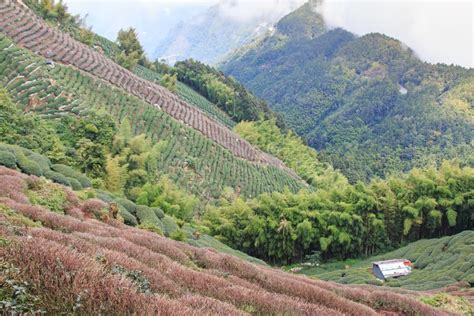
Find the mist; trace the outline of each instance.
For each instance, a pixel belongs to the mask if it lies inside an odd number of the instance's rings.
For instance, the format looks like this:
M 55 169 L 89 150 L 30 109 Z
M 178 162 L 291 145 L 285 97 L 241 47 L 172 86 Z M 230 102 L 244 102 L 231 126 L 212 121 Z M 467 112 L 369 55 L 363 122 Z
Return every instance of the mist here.
M 405 0 L 327 0 L 317 5 L 317 11 L 322 14 L 330 27 L 341 27 L 359 35 L 375 32 L 379 32 L 398 39 L 413 49 L 421 59 L 433 63 L 457 64 L 466 67 L 474 67 L 473 28 L 473 2 L 468 0 L 449 1 Z M 88 22 L 96 32 L 110 39 L 115 40 L 118 29 L 132 26 L 136 28 L 146 51 L 150 53 L 156 48 L 156 44 L 179 22 L 189 20 L 203 12 L 213 5 L 220 4 L 221 13 L 229 18 L 244 23 L 267 16 L 280 18 L 303 4 L 306 0 L 180 0 L 139 0 L 134 2 L 122 0 L 104 0 L 100 1 L 84 0 L 65 0 L 73 14 L 89 14 Z
M 402 1 L 370 0 L 366 1 L 348 0 L 326 0 L 316 7 L 316 11 L 324 16 L 326 23 L 331 27 L 341 27 L 359 35 L 375 32 L 383 33 L 400 40 L 413 49 L 421 59 L 433 63 L 457 64 L 466 67 L 474 67 L 473 28 L 473 1 L 426 1 L 420 0 Z
M 222 14 L 230 19 L 240 21 L 244 23 L 256 19 L 266 16 L 270 16 L 280 18 L 294 10 L 305 3 L 308 0 L 263 0 L 259 1 L 243 0 L 223 0 L 218 3 Z

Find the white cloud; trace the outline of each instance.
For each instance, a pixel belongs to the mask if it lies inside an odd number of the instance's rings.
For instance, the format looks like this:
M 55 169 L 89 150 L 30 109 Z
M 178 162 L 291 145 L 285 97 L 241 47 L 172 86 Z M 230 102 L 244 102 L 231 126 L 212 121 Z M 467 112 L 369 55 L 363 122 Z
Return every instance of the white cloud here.
M 453 63 L 467 67 L 474 67 L 473 18 L 474 5 L 472 1 L 436 1 L 414 0 L 408 1 L 400 0 L 396 1 L 384 0 L 326 0 L 317 11 L 323 14 L 328 24 L 334 27 L 341 27 L 360 35 L 372 32 L 379 32 L 397 38 L 415 50 L 422 59 L 434 63 L 440 62 L 449 64 Z
M 306 2 L 308 0 L 262 0 L 258 1 L 244 0 L 222 0 L 220 3 L 220 9 L 223 14 L 231 19 L 245 22 L 265 16 L 281 17 L 286 14 L 294 10 Z
M 422 59 L 431 62 L 453 63 L 474 68 L 473 17 L 474 4 L 472 0 L 325 0 L 320 10 L 329 24 L 334 27 L 338 26 L 360 35 L 372 32 L 379 32 L 399 39 L 415 50 Z M 281 16 L 305 2 L 305 0 L 138 0 L 134 1 L 124 0 L 65 0 L 74 13 L 89 13 L 89 23 L 93 25 L 95 31 L 112 39 L 120 28 L 134 26 L 142 34 L 146 34 L 143 38 L 146 49 L 153 50 L 159 39 L 165 36 L 172 27 L 182 20 L 188 19 L 212 5 L 221 2 L 223 13 L 230 18 L 245 22 L 266 15 Z

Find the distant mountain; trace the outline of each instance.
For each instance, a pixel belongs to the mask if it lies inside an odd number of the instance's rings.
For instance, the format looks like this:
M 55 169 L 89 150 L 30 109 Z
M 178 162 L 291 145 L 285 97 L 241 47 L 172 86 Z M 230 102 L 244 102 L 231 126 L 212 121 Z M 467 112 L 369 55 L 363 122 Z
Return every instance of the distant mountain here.
M 469 164 L 474 163 L 472 155 L 474 134 L 473 104 L 474 100 L 474 70 L 440 64 L 434 65 L 422 62 L 413 51 L 398 40 L 376 33 L 358 37 L 342 29 L 331 29 L 326 26 L 323 17 L 316 12 L 316 4 L 312 2 L 304 5 L 278 22 L 274 33 L 234 53 L 221 67 L 225 73 L 234 77 L 259 96 L 268 101 L 273 109 L 282 114 L 287 124 L 307 140 L 310 145 L 319 151 L 321 159 L 331 163 L 345 173 L 351 181 L 366 180 L 374 176 L 384 176 L 388 174 L 455 158 Z
M 233 0 L 223 0 L 211 7 L 204 13 L 198 15 L 188 20 L 182 21 L 171 30 L 166 38 L 159 43 L 153 57 L 166 60 L 170 63 L 192 58 L 210 64 L 214 64 L 220 61 L 230 52 L 248 43 L 253 39 L 273 29 L 273 25 L 284 15 L 297 7 L 301 0 L 274 1 L 275 3 L 271 10 L 260 9 L 258 3 L 256 8 L 252 11 L 252 5 Z

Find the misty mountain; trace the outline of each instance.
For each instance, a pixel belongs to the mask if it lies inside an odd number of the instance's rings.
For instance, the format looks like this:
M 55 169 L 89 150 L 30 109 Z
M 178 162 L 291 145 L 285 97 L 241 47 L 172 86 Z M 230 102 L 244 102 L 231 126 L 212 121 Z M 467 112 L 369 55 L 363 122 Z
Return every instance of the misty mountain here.
M 275 32 L 237 52 L 220 67 L 227 74 L 233 76 L 253 92 L 267 101 L 274 110 L 281 113 L 288 125 L 307 140 L 308 144 L 318 150 L 321 158 L 342 170 L 351 181 L 366 180 L 376 176 L 384 177 L 394 172 L 406 171 L 414 167 L 424 166 L 455 158 L 465 163 L 472 163 L 474 121 L 473 117 L 474 83 L 474 70 L 440 64 L 435 65 L 422 62 L 411 49 L 398 40 L 376 33 L 368 34 L 360 37 L 340 28 L 329 28 L 313 4 L 308 3 L 279 21 Z
M 166 60 L 170 63 L 191 58 L 210 64 L 214 64 L 220 61 L 230 52 L 248 43 L 255 38 L 272 30 L 275 22 L 303 2 L 299 0 L 288 0 L 284 1 L 276 0 L 272 2 L 256 3 L 250 3 L 232 0 L 223 0 L 211 7 L 205 12 L 177 24 L 159 44 L 152 57 Z

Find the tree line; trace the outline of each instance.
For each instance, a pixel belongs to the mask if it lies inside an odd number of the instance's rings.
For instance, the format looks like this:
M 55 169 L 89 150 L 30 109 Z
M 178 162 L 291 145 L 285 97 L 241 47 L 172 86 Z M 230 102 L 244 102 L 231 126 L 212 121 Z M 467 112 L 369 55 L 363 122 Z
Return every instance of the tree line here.
M 302 260 L 308 256 L 317 256 L 323 259 L 344 259 L 369 255 L 399 247 L 411 241 L 457 233 L 474 227 L 474 169 L 445 161 L 439 168 L 414 169 L 407 175 L 380 180 L 374 180 L 368 184 L 360 183 L 342 186 L 336 189 L 313 192 L 302 191 L 296 194 L 288 192 L 264 194 L 254 199 L 246 201 L 232 194 L 228 194 L 222 197 L 219 206 L 209 206 L 201 223 L 207 227 L 212 235 L 234 248 L 275 264 L 286 264 Z

